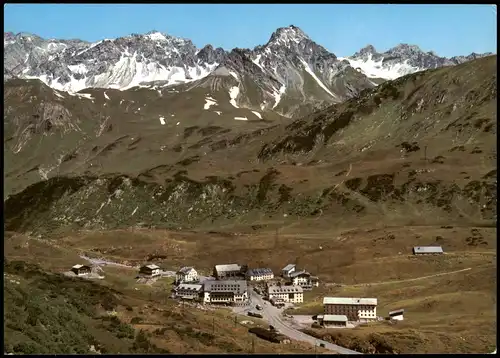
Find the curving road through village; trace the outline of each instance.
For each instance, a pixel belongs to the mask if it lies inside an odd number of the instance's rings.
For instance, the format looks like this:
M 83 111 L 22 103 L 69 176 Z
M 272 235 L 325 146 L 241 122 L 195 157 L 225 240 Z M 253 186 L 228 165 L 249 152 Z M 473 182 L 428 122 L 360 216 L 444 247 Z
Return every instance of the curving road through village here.
M 279 309 L 264 301 L 261 296 L 254 291 L 250 289 L 249 292 L 252 305 L 251 308 L 247 308 L 245 311 L 256 310 L 252 309 L 258 304 L 264 308 L 260 312 L 269 323 L 271 325 L 280 333 L 294 340 L 306 342 L 316 346 L 322 343 L 326 349 L 341 354 L 361 354 L 361 353 L 321 340 L 306 334 L 290 326 L 287 322 L 283 321 L 282 313 Z
M 277 331 L 293 340 L 307 342 L 315 346 L 322 344 L 325 349 L 342 354 L 361 354 L 361 353 L 321 340 L 306 334 L 294 328 L 289 324 L 283 320 L 282 311 L 267 302 L 252 289 L 249 289 L 249 293 L 251 305 L 250 307 L 239 307 L 235 309 L 235 313 L 243 314 L 253 310 L 257 304 L 264 308 L 259 312 L 263 315 L 265 320 L 277 330 Z M 103 259 L 90 258 L 84 255 L 80 255 L 81 258 L 86 260 L 95 265 L 107 265 L 125 267 L 135 269 L 135 267 L 114 262 Z M 162 276 L 171 276 L 175 275 L 175 271 L 163 271 Z M 200 276 L 200 282 L 214 279 L 212 277 Z

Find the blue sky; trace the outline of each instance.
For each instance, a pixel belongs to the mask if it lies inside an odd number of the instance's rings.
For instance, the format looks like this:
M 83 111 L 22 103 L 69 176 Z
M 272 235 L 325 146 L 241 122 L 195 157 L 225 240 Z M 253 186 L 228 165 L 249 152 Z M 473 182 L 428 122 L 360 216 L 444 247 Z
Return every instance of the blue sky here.
M 474 52 L 496 52 L 497 40 L 496 10 L 490 5 L 350 5 L 327 4 L 323 5 L 253 4 L 148 4 L 144 5 L 132 4 L 101 5 L 93 4 L 6 4 L 4 10 L 4 31 L 35 33 L 45 38 L 78 38 L 89 41 L 120 37 L 133 33 L 145 33 L 153 29 L 172 35 L 191 39 L 198 48 L 207 44 L 228 49 L 236 47 L 250 48 L 267 42 L 270 36 L 277 28 L 293 24 L 299 27 L 314 40 L 338 56 L 348 56 L 368 44 L 372 44 L 380 51 L 384 51 L 400 43 L 416 44 L 426 51 L 432 50 L 443 56 L 465 55 Z

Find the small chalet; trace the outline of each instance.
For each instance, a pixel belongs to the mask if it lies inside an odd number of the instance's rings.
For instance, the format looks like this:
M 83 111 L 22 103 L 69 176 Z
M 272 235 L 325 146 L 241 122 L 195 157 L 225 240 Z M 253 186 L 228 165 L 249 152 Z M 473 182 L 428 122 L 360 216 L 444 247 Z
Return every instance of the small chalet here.
M 296 265 L 294 264 L 287 264 L 282 270 L 282 277 L 290 277 L 291 274 L 296 271 Z
M 91 273 L 91 269 L 90 266 L 77 264 L 72 267 L 71 271 L 75 273 L 76 275 L 80 276 L 87 275 Z
M 176 283 L 180 283 L 185 282 L 183 283 L 197 282 L 199 279 L 197 271 L 192 267 L 182 267 L 176 274 Z
M 418 246 L 413 248 L 413 254 L 416 255 L 430 255 L 443 254 L 443 248 L 440 246 Z
M 156 277 L 160 275 L 160 267 L 154 264 L 149 264 L 151 265 L 147 265 L 140 267 L 139 274 L 140 276 L 151 277 Z
M 305 290 L 310 290 L 314 287 L 319 287 L 319 279 L 317 276 L 313 276 L 305 270 L 301 270 L 290 273 L 286 279 L 289 284 L 301 286 Z
M 396 320 L 401 321 L 405 318 L 403 317 L 404 311 L 404 309 L 397 309 L 399 310 L 390 311 L 389 314 L 389 319 L 392 320 Z

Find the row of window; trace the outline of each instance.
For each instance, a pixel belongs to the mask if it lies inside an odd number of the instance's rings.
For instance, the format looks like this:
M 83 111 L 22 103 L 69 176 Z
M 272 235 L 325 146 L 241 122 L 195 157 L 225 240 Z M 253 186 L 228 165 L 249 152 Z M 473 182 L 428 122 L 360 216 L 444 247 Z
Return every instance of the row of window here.
M 214 284 L 216 285 L 211 285 L 212 288 L 222 288 L 227 289 L 225 288 L 238 289 L 239 287 L 239 285 L 220 284 Z
M 250 276 L 251 278 L 258 279 L 271 279 L 274 277 L 271 275 L 267 276 Z
M 328 311 L 325 313 L 330 314 L 338 314 L 343 315 L 343 314 L 347 315 L 349 314 L 366 315 L 371 315 L 376 313 L 372 311 L 362 312 L 360 312 L 344 310 L 338 310 L 336 311 Z
M 325 309 L 335 310 L 344 309 L 359 311 L 357 310 L 364 311 L 370 311 L 375 309 L 376 307 L 367 306 L 363 306 L 345 305 L 339 305 L 337 306 L 327 305 L 326 304 Z
M 343 308 L 329 309 L 327 307 L 326 311 L 341 311 L 358 312 L 369 312 L 374 311 L 374 309 L 362 310 L 350 307 L 341 307 Z

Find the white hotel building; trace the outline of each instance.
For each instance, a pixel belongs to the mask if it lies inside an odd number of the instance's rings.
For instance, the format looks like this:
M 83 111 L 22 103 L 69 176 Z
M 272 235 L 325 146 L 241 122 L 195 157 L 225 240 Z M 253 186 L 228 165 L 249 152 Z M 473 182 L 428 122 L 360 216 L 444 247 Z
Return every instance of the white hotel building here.
M 377 305 L 377 298 L 354 298 L 332 297 L 324 297 L 323 303 L 324 307 L 324 315 L 346 315 L 349 321 L 354 321 L 377 320 L 377 315 L 376 311 Z
M 303 303 L 303 291 L 302 287 L 298 286 L 283 285 L 281 286 L 278 285 L 268 286 L 268 296 L 269 300 L 279 301 L 293 303 Z
M 253 281 L 262 281 L 271 280 L 274 278 L 274 274 L 272 270 L 269 268 L 254 268 L 256 269 L 251 269 L 247 271 L 246 276 L 248 280 Z

